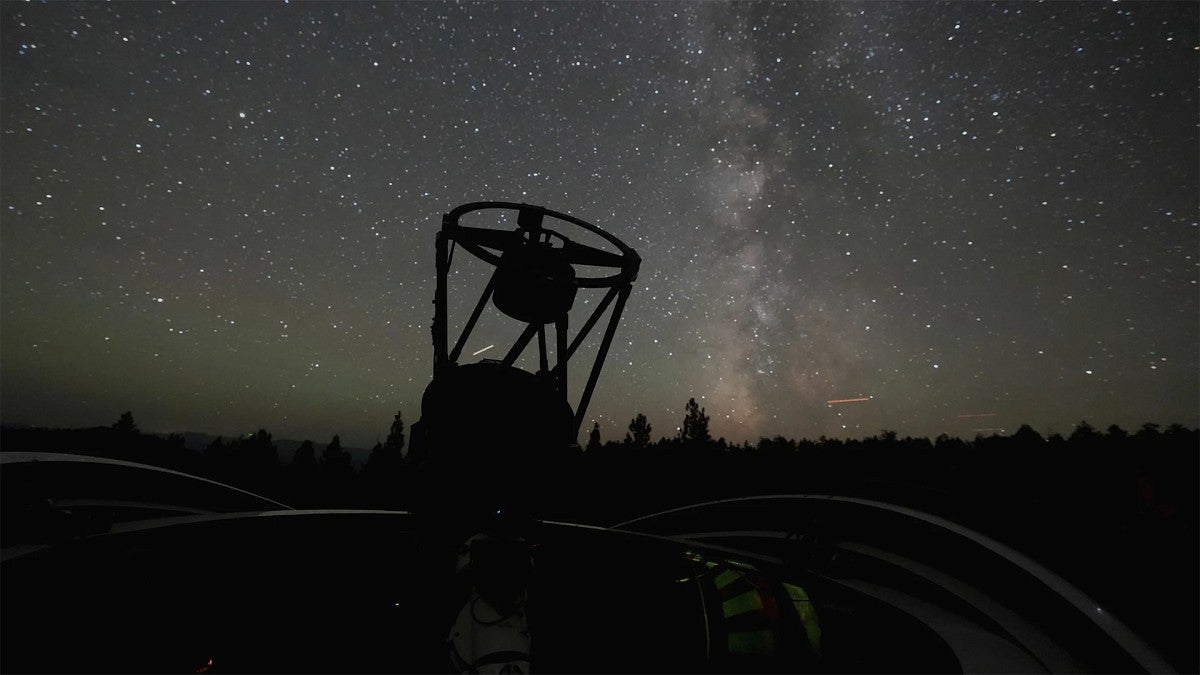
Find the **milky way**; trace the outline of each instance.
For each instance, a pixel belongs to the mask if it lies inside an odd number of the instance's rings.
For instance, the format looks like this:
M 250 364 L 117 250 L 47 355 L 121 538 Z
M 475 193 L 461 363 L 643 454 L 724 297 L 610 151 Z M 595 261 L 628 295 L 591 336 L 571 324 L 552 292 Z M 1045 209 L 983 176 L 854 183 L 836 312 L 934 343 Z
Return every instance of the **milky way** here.
M 386 432 L 396 409 L 413 421 L 432 370 L 433 241 L 443 213 L 466 201 L 499 200 L 540 204 L 594 222 L 632 245 L 645 260 L 589 412 L 607 439 L 621 437 L 631 417 L 644 412 L 658 435 L 673 435 L 689 396 L 706 406 L 715 434 L 738 442 L 763 436 L 972 435 L 1030 424 L 1043 432 L 1069 433 L 1075 424 L 1197 423 L 1200 405 L 1198 250 L 1198 6 L 1194 3 L 464 3 L 21 3 L 3 3 L 0 48 L 0 414 L 5 422 L 69 427 L 108 424 L 130 409 L 144 430 L 237 434 L 263 427 L 280 437 L 369 445 Z M 452 282 L 452 316 L 465 317 L 488 271 L 461 255 Z M 516 329 L 489 318 L 464 353 L 512 340 Z

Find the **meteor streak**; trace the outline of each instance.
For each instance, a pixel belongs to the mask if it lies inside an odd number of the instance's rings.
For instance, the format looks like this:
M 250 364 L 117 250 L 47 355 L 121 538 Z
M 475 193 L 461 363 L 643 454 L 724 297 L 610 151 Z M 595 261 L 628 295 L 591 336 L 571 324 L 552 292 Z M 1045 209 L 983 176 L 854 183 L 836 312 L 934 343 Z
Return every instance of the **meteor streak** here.
M 977 413 L 961 414 L 957 416 L 959 419 L 976 418 L 984 418 L 997 416 L 995 412 L 989 412 L 987 413 Z
M 835 399 L 831 400 L 827 400 L 827 404 L 839 404 L 848 403 L 863 402 L 871 400 L 871 397 L 856 397 L 858 398 Z
M 482 353 L 487 351 L 495 346 L 496 345 L 492 344 L 485 347 L 474 352 L 473 351 L 473 356 L 477 356 Z

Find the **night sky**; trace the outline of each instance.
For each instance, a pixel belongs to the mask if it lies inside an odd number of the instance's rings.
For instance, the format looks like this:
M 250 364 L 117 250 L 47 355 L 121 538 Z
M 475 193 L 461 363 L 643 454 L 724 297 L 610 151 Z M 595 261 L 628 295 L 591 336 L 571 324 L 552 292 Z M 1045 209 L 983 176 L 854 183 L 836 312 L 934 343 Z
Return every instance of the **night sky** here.
M 432 371 L 433 252 L 441 214 L 466 201 L 503 200 L 538 204 L 591 221 L 635 247 L 644 262 L 590 409 L 606 440 L 620 438 L 633 415 L 646 413 L 657 436 L 674 434 L 689 396 L 706 406 L 714 436 L 864 437 L 890 428 L 904 435 L 1011 433 L 1021 424 L 1067 435 L 1081 419 L 1097 427 L 1200 422 L 1198 7 L 1197 3 L 496 3 L 3 3 L 0 54 L 0 419 L 39 426 L 105 426 L 129 409 L 143 430 L 238 434 L 264 427 L 276 437 L 372 446 L 399 408 L 411 424 Z M 460 250 L 451 283 L 452 327 L 464 319 L 490 269 Z M 465 353 L 510 339 L 516 330 L 499 319 L 482 324 Z M 571 369 L 577 392 L 592 354 Z M 599 299 L 580 292 L 579 313 Z

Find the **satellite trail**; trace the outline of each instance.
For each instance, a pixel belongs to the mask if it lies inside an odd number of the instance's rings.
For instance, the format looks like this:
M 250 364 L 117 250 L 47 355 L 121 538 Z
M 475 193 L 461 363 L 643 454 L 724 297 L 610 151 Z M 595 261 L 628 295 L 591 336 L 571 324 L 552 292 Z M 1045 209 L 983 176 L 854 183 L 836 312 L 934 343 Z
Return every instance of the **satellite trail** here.
M 871 397 L 856 397 L 858 398 L 835 399 L 827 401 L 827 404 L 839 404 L 848 403 L 863 402 L 871 400 Z
M 477 356 L 482 353 L 487 351 L 495 346 L 496 345 L 492 344 L 485 347 L 474 352 L 473 351 L 473 356 Z

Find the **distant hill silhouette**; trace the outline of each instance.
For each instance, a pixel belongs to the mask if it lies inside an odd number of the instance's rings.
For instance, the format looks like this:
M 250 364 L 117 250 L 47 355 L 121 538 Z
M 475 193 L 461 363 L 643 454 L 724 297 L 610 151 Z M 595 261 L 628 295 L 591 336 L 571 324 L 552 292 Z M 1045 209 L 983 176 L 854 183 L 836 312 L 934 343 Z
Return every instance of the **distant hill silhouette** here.
M 196 452 L 202 452 L 207 448 L 218 438 L 227 441 L 233 438 L 229 436 L 220 436 L 202 432 L 189 431 L 176 434 L 184 438 L 185 447 Z M 305 442 L 291 439 L 274 439 L 274 443 L 278 450 L 280 465 L 290 465 L 296 450 Z M 343 446 L 342 450 L 348 452 L 351 456 L 353 466 L 357 469 L 364 467 L 370 455 L 370 449 Z M 314 443 L 318 457 L 328 443 Z M 155 436 L 166 437 L 173 434 L 156 433 Z

